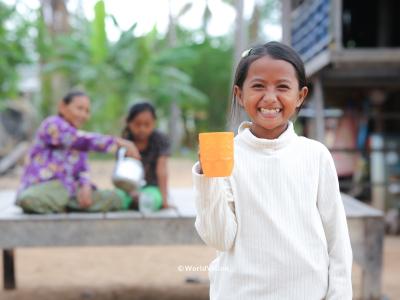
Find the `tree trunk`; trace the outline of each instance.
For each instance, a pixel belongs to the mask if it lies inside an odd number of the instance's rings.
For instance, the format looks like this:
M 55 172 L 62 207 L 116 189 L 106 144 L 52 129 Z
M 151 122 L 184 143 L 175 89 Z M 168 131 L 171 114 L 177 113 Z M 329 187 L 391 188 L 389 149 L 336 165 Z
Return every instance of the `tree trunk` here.
M 44 20 L 52 41 L 60 34 L 65 34 L 69 32 L 70 28 L 69 21 L 69 17 L 66 5 L 65 0 L 41 0 L 41 8 Z M 47 94 L 42 97 L 47 100 L 42 106 L 43 112 L 46 114 L 53 112 L 56 106 L 55 103 L 62 98 L 69 88 L 69 84 L 64 76 L 60 73 L 52 73 L 50 78 L 42 73 L 42 92 Z M 42 57 L 40 60 L 41 64 L 41 71 L 47 62 L 47 58 Z
M 180 148 L 183 136 L 183 128 L 181 114 L 181 110 L 176 99 L 178 97 L 173 89 L 171 94 L 172 99 L 170 105 L 170 115 L 168 123 L 169 135 L 171 142 L 171 147 L 173 152 L 177 151 Z M 168 38 L 168 42 L 170 47 L 175 47 L 177 38 L 176 35 L 175 21 L 172 15 L 172 10 L 171 6 L 172 4 L 172 0 L 169 0 L 169 19 Z
M 259 35 L 261 18 L 260 5 L 257 1 L 254 6 L 254 8 L 252 16 L 250 20 L 249 29 L 249 41 L 251 45 L 258 43 L 260 38 L 260 33 Z
M 241 57 L 241 55 L 246 48 L 247 45 L 246 26 L 244 18 L 244 0 L 236 0 L 235 3 L 236 12 L 235 33 L 234 53 L 234 57 L 232 75 L 232 82 L 233 84 L 236 67 Z M 229 129 L 236 132 L 241 122 L 247 119 L 247 115 L 243 109 L 239 109 L 241 110 L 236 111 L 236 117 L 230 120 Z

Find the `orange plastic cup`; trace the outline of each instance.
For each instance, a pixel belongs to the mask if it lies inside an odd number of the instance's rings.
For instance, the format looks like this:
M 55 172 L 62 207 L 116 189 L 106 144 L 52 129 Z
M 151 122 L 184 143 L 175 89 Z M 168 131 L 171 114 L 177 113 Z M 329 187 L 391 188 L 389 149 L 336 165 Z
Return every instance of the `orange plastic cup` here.
M 234 134 L 233 132 L 212 132 L 208 133 L 199 133 L 199 142 L 200 160 L 204 175 L 207 177 L 223 177 L 230 176 L 232 172 L 233 168 L 234 160 L 233 142 Z

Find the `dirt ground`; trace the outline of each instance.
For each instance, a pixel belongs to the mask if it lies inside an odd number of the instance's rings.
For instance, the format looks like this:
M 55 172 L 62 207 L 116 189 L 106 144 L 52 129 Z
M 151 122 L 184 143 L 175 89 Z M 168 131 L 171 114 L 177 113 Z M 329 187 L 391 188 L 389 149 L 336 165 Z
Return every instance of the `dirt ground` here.
M 18 290 L 14 291 L 0 291 L 0 300 L 88 300 L 94 299 L 105 300 L 124 300 L 149 299 L 172 300 L 189 299 L 193 300 L 208 299 L 207 273 L 204 269 L 215 255 L 215 251 L 205 246 L 190 246 L 156 247 L 110 247 L 32 248 L 16 249 L 16 266 Z M 383 293 L 391 300 L 400 299 L 400 237 L 385 237 L 384 253 Z M 183 159 L 172 159 L 169 166 L 170 172 L 170 186 L 175 187 L 191 186 L 191 180 L 190 169 L 193 162 Z M 107 188 L 112 186 L 109 178 L 113 165 L 113 161 L 92 161 L 91 165 L 92 169 L 92 177 L 99 187 Z M 0 189 L 12 189 L 17 187 L 20 170 L 17 169 L 9 175 L 0 177 Z M 355 266 L 353 278 L 355 292 L 357 296 L 359 288 L 360 269 Z M 196 283 L 187 283 L 186 279 L 196 279 Z

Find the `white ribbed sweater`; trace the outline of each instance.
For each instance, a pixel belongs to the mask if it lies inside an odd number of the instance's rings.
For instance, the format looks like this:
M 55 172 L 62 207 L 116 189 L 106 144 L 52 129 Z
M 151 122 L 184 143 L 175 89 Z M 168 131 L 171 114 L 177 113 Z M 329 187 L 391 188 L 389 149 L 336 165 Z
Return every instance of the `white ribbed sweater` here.
M 199 174 L 198 163 L 193 168 L 193 176 L 196 193 L 196 202 L 197 216 L 195 224 L 197 231 L 206 244 L 217 249 L 217 257 L 210 265 L 209 273 L 210 281 L 210 300 L 259 300 L 264 299 L 347 300 L 352 298 L 351 272 L 352 255 L 345 214 L 338 186 L 337 176 L 332 158 L 328 150 L 321 143 L 302 137 L 297 136 L 291 122 L 286 131 L 278 138 L 273 140 L 261 139 L 254 136 L 249 129 L 251 123 L 245 122 L 240 127 L 234 143 L 235 158 L 233 175 L 225 178 L 209 178 Z

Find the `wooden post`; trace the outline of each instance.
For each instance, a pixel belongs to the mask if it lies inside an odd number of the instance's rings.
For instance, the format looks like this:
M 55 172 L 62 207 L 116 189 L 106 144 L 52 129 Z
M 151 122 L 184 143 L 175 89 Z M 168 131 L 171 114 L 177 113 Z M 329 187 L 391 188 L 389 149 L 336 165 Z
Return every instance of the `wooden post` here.
M 3 275 L 4 289 L 8 290 L 15 289 L 16 287 L 15 275 L 14 258 L 14 249 L 3 249 Z
M 343 46 L 343 41 L 342 30 L 343 26 L 342 21 L 343 9 L 343 5 L 342 0 L 333 0 L 332 3 L 332 12 L 333 28 L 332 28 L 334 36 L 334 40 L 335 50 L 339 51 L 342 50 Z
M 316 138 L 320 142 L 324 143 L 325 137 L 325 131 L 324 110 L 324 100 L 323 89 L 320 77 L 317 76 L 313 81 L 313 88 L 314 90 L 313 95 L 314 93 L 313 98 L 315 113 Z
M 372 189 L 372 194 L 371 205 L 376 208 L 385 211 L 386 206 L 385 203 L 386 196 L 385 175 L 385 155 L 383 151 L 384 141 L 383 134 L 379 133 L 371 134 L 370 141 L 370 145 L 372 152 L 370 156 L 370 169 Z
M 393 15 L 390 11 L 392 5 L 390 4 L 388 0 L 380 0 L 378 6 L 378 21 L 377 28 L 378 26 L 377 39 L 377 46 L 380 47 L 386 47 L 391 44 L 390 43 L 390 37 L 392 32 L 392 26 L 389 24 L 392 24 Z
M 282 18 L 281 16 L 282 24 L 282 42 L 288 45 L 292 44 L 291 43 L 291 9 L 292 11 L 291 2 L 293 0 L 283 0 L 281 1 L 282 5 Z

